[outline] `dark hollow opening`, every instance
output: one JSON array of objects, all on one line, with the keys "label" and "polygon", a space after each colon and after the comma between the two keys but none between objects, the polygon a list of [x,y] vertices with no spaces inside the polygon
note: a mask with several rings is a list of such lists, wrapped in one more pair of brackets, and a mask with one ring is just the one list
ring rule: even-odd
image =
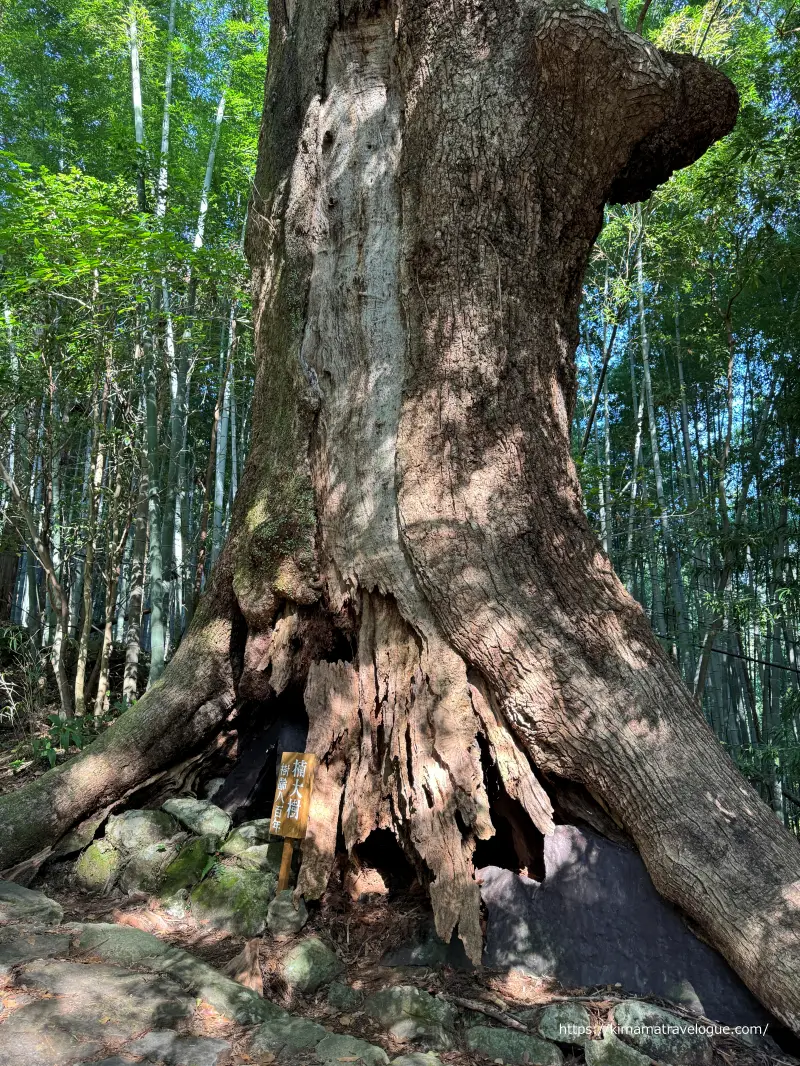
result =
[{"label": "dark hollow opening", "polygon": [[417,880],[416,871],[405,855],[393,833],[386,829],[372,830],[367,839],[354,849],[358,862],[365,867],[373,868],[380,873],[391,895],[397,893],[405,893]]},{"label": "dark hollow opening", "polygon": [[496,866],[526,875],[538,881],[543,881],[545,876],[544,851],[544,838],[518,801],[508,796],[503,785],[497,768],[490,754],[484,738],[479,736],[481,758],[495,836],[478,842],[473,857],[473,865],[477,870],[487,866]]},{"label": "dark hollow opening", "polygon": [[278,763],[284,751],[304,751],[308,732],[308,720],[303,701],[303,692],[301,686],[292,686],[273,700],[252,704],[237,722],[239,737],[237,758],[224,783],[213,797],[213,802],[231,815],[235,824],[252,819],[270,817],[274,797]]}]

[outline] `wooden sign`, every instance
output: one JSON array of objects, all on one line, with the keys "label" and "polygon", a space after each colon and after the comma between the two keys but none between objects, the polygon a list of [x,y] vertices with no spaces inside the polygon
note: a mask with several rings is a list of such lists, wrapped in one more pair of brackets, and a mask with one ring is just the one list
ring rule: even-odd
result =
[{"label": "wooden sign", "polygon": [[317,756],[309,753],[284,752],[278,770],[275,797],[270,825],[271,834],[285,837],[277,890],[282,891],[288,887],[290,874],[294,840],[304,838],[307,829],[314,775],[318,761]]},{"label": "wooden sign", "polygon": [[278,770],[275,798],[272,813],[270,828],[272,834],[292,839],[301,839],[306,835],[314,775],[318,762],[317,756],[309,753],[284,752]]}]

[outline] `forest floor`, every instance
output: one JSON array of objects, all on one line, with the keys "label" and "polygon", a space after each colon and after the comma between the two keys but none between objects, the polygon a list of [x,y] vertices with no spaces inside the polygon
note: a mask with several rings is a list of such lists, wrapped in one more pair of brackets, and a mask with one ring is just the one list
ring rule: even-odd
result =
[{"label": "forest floor", "polygon": [[[510,1015],[577,998],[588,1008],[593,1023],[604,1024],[621,998],[619,988],[568,989],[530,976],[489,971],[462,972],[446,967],[393,967],[382,964],[387,952],[403,943],[428,915],[421,896],[413,893],[367,902],[353,902],[344,893],[333,891],[312,912],[300,936],[277,940],[266,933],[258,941],[256,984],[262,985],[264,997],[293,1016],[323,1026],[330,1032],[355,1037],[385,1051],[389,1059],[411,1054],[410,1045],[392,1037],[387,1028],[360,1007],[343,1011],[332,1006],[324,987],[309,996],[290,991],[280,974],[283,957],[300,938],[316,935],[333,948],[345,968],[338,978],[357,992],[361,1002],[372,992],[400,985],[413,986],[437,998],[471,1000],[470,1024],[497,1025],[497,1011]],[[51,876],[45,873],[36,887],[63,908],[63,922],[53,931],[74,934],[92,923],[108,923],[143,931],[221,971],[245,948],[246,939],[210,928],[189,916],[173,917],[152,898],[115,893],[106,897],[90,896],[71,887],[64,870]],[[196,1065],[241,1066],[252,1063],[281,1066],[308,1066],[322,1062],[361,1064],[357,1054],[325,1060],[314,1048],[268,1051],[253,1048],[254,1027],[234,1022],[200,996],[189,1016],[168,1022],[175,1039],[195,1036],[220,1043],[202,1045],[211,1058],[196,1058]],[[32,1012],[34,1003],[48,1010],[57,986],[25,977],[26,968],[0,967],[0,1063],[4,1066],[64,1066],[75,1061],[58,1046],[49,1058],[32,1039],[28,1054],[20,1045],[12,1055],[2,1037],[4,1025],[20,1007]],[[713,1060],[704,1059],[705,1066],[794,1066],[796,1060],[772,1047],[754,1048],[735,1038],[714,1037]],[[135,1048],[120,1030],[99,1045],[82,1061],[117,1066],[137,1062],[190,1063],[189,1059],[132,1055]],[[402,1058],[400,1063],[463,1066],[486,1062],[526,1062],[526,1058],[488,1059],[462,1047],[436,1051],[436,1057]],[[84,966],[109,962],[110,957],[77,950],[74,938],[68,957]],[[577,1066],[585,1061],[582,1049],[561,1046],[564,1066]],[[126,972],[146,973],[148,968],[126,961]],[[252,985],[255,974],[251,972],[245,983]],[[49,964],[58,967],[50,952]],[[490,1012],[481,1020],[481,1009]]]}]

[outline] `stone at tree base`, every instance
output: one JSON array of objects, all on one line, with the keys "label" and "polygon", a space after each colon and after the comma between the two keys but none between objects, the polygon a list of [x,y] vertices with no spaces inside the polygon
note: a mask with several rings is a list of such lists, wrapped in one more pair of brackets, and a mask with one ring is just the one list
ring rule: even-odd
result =
[{"label": "stone at tree base", "polygon": [[483,965],[504,970],[515,969],[556,980],[566,988],[620,984],[627,993],[657,996],[671,1001],[681,994],[685,1005],[696,1008],[700,1002],[705,1016],[729,1025],[764,1025],[771,1018],[721,956],[691,933],[677,910],[659,896],[639,854],[584,828],[557,824],[554,834],[544,837],[545,878],[540,882],[493,866],[480,871],[482,899],[489,913]]},{"label": "stone at tree base", "polygon": [[75,865],[74,878],[76,886],[87,891],[103,895],[110,891],[118,877],[122,863],[120,852],[109,840],[102,838],[90,844],[80,856]]},{"label": "stone at tree base", "polygon": [[284,1014],[280,1008],[258,996],[256,992],[239,984],[187,952],[170,946],[151,933],[125,926],[101,923],[79,926],[80,937],[76,950],[83,955],[94,955],[109,961],[136,965],[157,973],[168,974],[195,996],[208,1002],[224,1016],[245,1025],[256,1024]]},{"label": "stone at tree base", "polygon": [[703,1066],[711,1063],[713,1052],[711,1038],[703,1032],[691,1032],[692,1027],[706,1028],[699,1019],[695,1021],[679,1017],[648,1003],[630,1000],[617,1005],[614,1010],[614,1018],[619,1038],[652,1059],[677,1066]]},{"label": "stone at tree base", "polygon": [[329,1034],[316,1046],[316,1057],[323,1066],[339,1066],[343,1063],[347,1063],[353,1066],[388,1066],[389,1060],[383,1049],[358,1038],[347,1035],[335,1034]]},{"label": "stone at tree base", "polygon": [[189,898],[189,891],[186,889],[179,890],[173,894],[169,894],[162,889],[159,892],[159,900],[164,913],[170,918],[177,920],[184,920],[190,911]]},{"label": "stone at tree base", "polygon": [[164,871],[159,883],[159,893],[162,898],[171,899],[183,889],[191,889],[199,882],[209,861],[209,856],[215,849],[215,837],[204,836],[186,841]]},{"label": "stone at tree base", "polygon": [[311,994],[340,974],[344,969],[344,965],[335,953],[317,937],[310,937],[303,940],[289,951],[284,958],[280,968],[281,975],[290,987],[303,993]]},{"label": "stone at tree base", "polygon": [[130,810],[116,816],[110,816],[105,829],[105,838],[123,851],[130,853],[136,853],[149,846],[172,838],[181,830],[177,821],[164,811],[156,810]]},{"label": "stone at tree base", "polygon": [[561,1050],[554,1044],[534,1036],[527,1035],[520,1032],[504,1028],[493,1028],[486,1026],[477,1026],[466,1031],[465,1037],[468,1048],[493,1060],[501,1059],[506,1064],[529,1064],[529,1066],[562,1066],[563,1058]]},{"label": "stone at tree base", "polygon": [[220,790],[225,783],[225,778],[219,777],[215,777],[206,782],[201,791],[201,798],[208,800],[213,800],[214,797]]},{"label": "stone at tree base", "polygon": [[231,1046],[228,1042],[218,1039],[188,1036],[179,1036],[175,1030],[152,1031],[124,1048],[126,1053],[143,1057],[147,1060],[164,1064],[164,1066],[216,1066],[222,1057],[226,1058]]},{"label": "stone at tree base", "polygon": [[453,1045],[453,1039],[450,1033],[440,1024],[423,1020],[417,1017],[405,1017],[400,1019],[388,1028],[387,1032],[393,1039],[401,1043],[415,1042],[425,1047],[448,1051]]},{"label": "stone at tree base", "polygon": [[351,1011],[359,1008],[363,1000],[363,994],[345,982],[339,981],[333,981],[328,989],[327,998],[328,1005],[335,1010],[342,1011]]},{"label": "stone at tree base", "polygon": [[71,941],[69,935],[59,933],[41,932],[30,926],[0,927],[0,974],[6,974],[15,966],[23,962],[39,959],[68,955]]},{"label": "stone at tree base", "polygon": [[414,1040],[430,1044],[438,1048],[446,1049],[453,1045],[448,1031],[454,1028],[456,1015],[451,1005],[414,986],[402,985],[383,989],[370,995],[365,1002],[364,1009],[368,1014],[387,1028],[390,1035],[401,1042]]},{"label": "stone at tree base", "polygon": [[295,903],[292,889],[286,889],[279,893],[269,905],[267,916],[267,927],[274,936],[289,936],[297,933],[304,927],[308,920],[308,912],[304,900],[301,898]]},{"label": "stone at tree base", "polygon": [[256,1031],[253,1037],[251,1050],[257,1052],[271,1052],[277,1054],[302,1050],[315,1047],[328,1035],[328,1031],[322,1026],[314,1022],[301,1018],[296,1018],[286,1013],[262,1024]]},{"label": "stone at tree base", "polygon": [[608,1028],[603,1031],[602,1038],[597,1040],[587,1040],[584,1046],[584,1053],[587,1066],[651,1066],[651,1059],[623,1042]]},{"label": "stone at tree base", "polygon": [[41,892],[32,890],[11,881],[0,880],[0,923],[15,922],[55,925],[60,924],[63,918],[63,910],[59,904]]},{"label": "stone at tree base", "polygon": [[588,1037],[592,1022],[588,1010],[577,1000],[548,1005],[540,1016],[538,1023],[538,1031],[541,1036],[548,1040],[566,1044],[582,1046]]},{"label": "stone at tree base", "polygon": [[[263,845],[270,843],[271,833],[271,824],[269,819],[260,819],[243,823],[234,829],[227,838],[221,848],[222,853],[228,855],[237,855],[251,847]],[[282,843],[278,842],[275,846],[278,850],[282,851]]]},{"label": "stone at tree base", "polygon": [[119,883],[121,888],[128,893],[141,891],[151,893],[159,890],[166,870],[178,855],[186,838],[186,834],[178,834],[170,839],[148,845],[133,854],[120,874]]},{"label": "stone at tree base", "polygon": [[243,867],[271,872],[277,875],[280,871],[282,851],[282,843],[273,843],[267,844],[261,844],[248,847],[243,850],[236,852],[235,857],[237,864]]},{"label": "stone at tree base", "polygon": [[227,813],[209,801],[190,797],[178,797],[168,800],[162,805],[162,809],[173,816],[184,826],[197,836],[210,836],[216,841],[215,850],[228,835],[231,825],[231,818]]},{"label": "stone at tree base", "polygon": [[[101,1042],[60,1027],[57,1023],[62,1020],[57,1017],[51,1001],[43,1001],[45,1006],[32,1015],[29,1007],[17,1009],[0,1027],[0,1066],[72,1066],[78,1058],[91,1057],[91,1066],[95,1066],[96,1056],[102,1052],[104,1046]],[[129,1060],[124,1066],[130,1066]]]},{"label": "stone at tree base", "polygon": [[193,914],[213,926],[235,934],[250,937],[258,936],[265,929],[268,907],[274,893],[276,878],[270,873],[218,864],[192,892],[190,897]]}]

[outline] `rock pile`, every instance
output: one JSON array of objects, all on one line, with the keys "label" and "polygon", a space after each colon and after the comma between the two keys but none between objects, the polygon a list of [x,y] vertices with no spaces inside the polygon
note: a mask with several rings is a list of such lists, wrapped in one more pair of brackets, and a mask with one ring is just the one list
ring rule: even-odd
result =
[{"label": "rock pile", "polygon": [[181,797],[168,800],[160,810],[132,810],[109,818],[104,836],[90,844],[76,862],[73,878],[77,886],[91,893],[106,894],[117,886],[128,893],[142,891],[161,899],[173,915],[188,906],[196,918],[231,933],[248,937],[260,935],[266,927],[269,904],[275,894],[282,844],[271,841],[267,818],[244,824],[231,831],[231,817],[208,800]]}]

